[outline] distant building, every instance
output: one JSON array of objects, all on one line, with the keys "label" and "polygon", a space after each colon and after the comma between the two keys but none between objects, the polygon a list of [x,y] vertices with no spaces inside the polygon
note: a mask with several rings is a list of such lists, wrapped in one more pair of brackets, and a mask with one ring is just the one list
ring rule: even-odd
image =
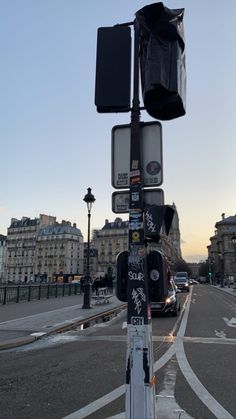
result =
[{"label": "distant building", "polygon": [[5,280],[4,269],[5,265],[6,251],[6,241],[7,237],[4,235],[0,234],[0,282],[4,282]]},{"label": "distant building", "polygon": [[84,260],[83,251],[83,237],[80,230],[76,226],[76,224],[71,225],[71,223],[63,220],[61,223],[56,223],[41,228],[38,233],[35,260],[35,275],[36,281],[43,280],[49,282],[54,282],[58,280],[66,282],[73,279],[74,275],[79,275],[83,274],[83,264]]},{"label": "distant building", "polygon": [[210,268],[214,278],[219,281],[225,279],[226,283],[230,278],[234,278],[236,282],[236,245],[232,239],[236,236],[236,215],[227,217],[226,218],[224,212],[220,221],[216,222],[215,227],[216,228],[214,236],[210,237],[211,244],[207,246],[208,250],[208,259]]},{"label": "distant building", "polygon": [[7,232],[7,241],[6,264],[5,271],[7,280],[14,282],[27,282],[34,279],[35,271],[35,258],[37,238],[39,230],[43,225],[48,225],[54,223],[57,218],[45,215],[40,215],[40,218],[31,219],[28,217],[24,217],[20,220],[13,218]]},{"label": "distant building", "polygon": [[25,282],[42,280],[53,281],[53,275],[76,273],[80,270],[83,271],[83,238],[81,232],[69,222],[64,221],[60,224],[56,222],[56,217],[40,214],[39,218],[32,219],[23,216],[21,220],[12,219],[10,226],[7,231],[7,243],[5,269],[5,274],[6,280],[13,282]]},{"label": "distant building", "polygon": [[110,222],[106,218],[105,223],[101,230],[96,230],[94,241],[96,247],[98,252],[98,275],[103,276],[109,272],[110,272],[114,275],[116,272],[116,258],[119,253],[125,250],[128,250],[128,235],[129,221],[123,221],[119,218],[116,218],[114,222]]}]

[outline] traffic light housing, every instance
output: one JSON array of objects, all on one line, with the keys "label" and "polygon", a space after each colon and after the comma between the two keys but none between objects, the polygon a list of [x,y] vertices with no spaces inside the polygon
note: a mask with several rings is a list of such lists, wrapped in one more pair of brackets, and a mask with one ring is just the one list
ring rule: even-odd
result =
[{"label": "traffic light housing", "polygon": [[149,287],[149,302],[156,302],[161,301],[168,296],[168,284],[170,279],[169,274],[170,276],[170,270],[169,272],[167,261],[164,255],[160,251],[152,250],[147,256],[148,283]]},{"label": "traffic light housing", "polygon": [[117,25],[112,27],[104,27],[98,28],[97,39],[96,79],[95,86],[95,104],[97,107],[97,111],[101,113],[116,112],[128,112],[130,108],[131,82],[131,31],[130,27]]},{"label": "traffic light housing", "polygon": [[145,238],[157,243],[160,239],[160,234],[162,227],[164,233],[168,236],[172,223],[173,218],[175,213],[174,207],[167,205],[152,205],[150,206],[146,206],[144,210],[144,220]]},{"label": "traffic light housing", "polygon": [[169,9],[160,2],[145,6],[136,13],[136,18],[139,26],[140,44],[140,57],[141,79],[143,99],[144,105],[148,114],[157,119],[164,120],[170,120],[184,115],[186,106],[186,80],[185,57],[185,48],[183,22],[184,9]]},{"label": "traffic light housing", "polygon": [[[167,262],[166,258],[162,252],[154,250],[147,254],[147,267],[149,302],[156,302],[161,301],[168,296],[168,285],[170,278],[170,273]],[[116,295],[119,300],[123,302],[128,302],[128,296],[127,292],[128,288],[128,258],[129,252],[125,251],[120,253],[117,257],[117,278]]]},{"label": "traffic light housing", "polygon": [[119,300],[123,302],[127,302],[127,297],[128,277],[128,251],[125,251],[118,254],[117,259],[117,278],[116,291],[116,295]]}]

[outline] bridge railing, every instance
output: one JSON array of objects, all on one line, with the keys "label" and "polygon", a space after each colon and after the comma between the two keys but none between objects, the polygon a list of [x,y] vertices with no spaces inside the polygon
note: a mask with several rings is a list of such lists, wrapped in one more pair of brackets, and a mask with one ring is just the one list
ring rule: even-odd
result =
[{"label": "bridge railing", "polygon": [[73,295],[81,294],[81,289],[80,284],[69,284],[66,283],[62,284],[49,284],[27,285],[22,285],[0,286],[0,304],[4,304],[13,302],[17,303],[21,301],[28,301],[44,299],[61,297]]}]

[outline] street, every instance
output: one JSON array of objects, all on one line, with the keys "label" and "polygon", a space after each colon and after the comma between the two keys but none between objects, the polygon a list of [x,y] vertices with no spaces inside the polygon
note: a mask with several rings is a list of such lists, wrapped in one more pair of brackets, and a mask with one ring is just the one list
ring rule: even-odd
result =
[{"label": "street", "polygon": [[[26,419],[34,417],[36,419],[62,419],[68,416],[73,419],[86,417],[92,419],[103,419],[112,417],[123,418],[125,409],[124,405],[126,341],[126,311],[122,311],[119,315],[108,322],[101,323],[82,330],[72,330],[65,333],[49,336],[26,346],[0,352],[0,419]],[[171,418],[222,419],[236,417],[235,385],[236,368],[235,361],[236,329],[236,300],[234,296],[208,285],[196,285],[191,288],[191,293],[181,293],[183,311],[177,318],[155,316],[152,321],[153,327],[154,356],[156,376],[156,415],[158,419]]]}]

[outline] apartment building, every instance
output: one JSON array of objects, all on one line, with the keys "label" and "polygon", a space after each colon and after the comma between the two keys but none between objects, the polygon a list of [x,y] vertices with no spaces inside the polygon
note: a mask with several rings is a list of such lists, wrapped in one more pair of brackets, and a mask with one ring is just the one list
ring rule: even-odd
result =
[{"label": "apartment building", "polygon": [[56,217],[41,214],[39,218],[31,219],[28,217],[24,217],[20,220],[13,218],[12,217],[10,226],[7,231],[7,246],[6,253],[5,272],[6,280],[12,282],[25,282],[34,281],[35,271],[35,259],[37,239],[39,230],[45,225],[53,224],[56,220]]},{"label": "apartment building", "polygon": [[215,280],[223,281],[224,278],[226,282],[231,278],[236,281],[236,245],[235,241],[236,237],[236,215],[225,217],[224,212],[222,215],[222,219],[215,224],[215,232],[214,236],[210,237],[211,244],[207,246],[208,250],[208,255],[209,265],[212,273]]},{"label": "apartment building", "polygon": [[37,241],[35,260],[35,277],[36,281],[41,281],[54,282],[59,280],[67,282],[72,279],[73,279],[74,275],[79,275],[83,274],[84,266],[84,258],[83,237],[80,230],[77,227],[75,223],[73,225],[68,221],[63,220],[61,223],[56,223],[44,227],[39,230]]},{"label": "apartment building", "polygon": [[125,250],[128,250],[128,233],[129,223],[128,221],[124,221],[120,218],[116,218],[115,221],[111,222],[106,218],[105,223],[101,230],[96,230],[96,234],[94,240],[95,245],[97,249],[98,255],[98,275],[103,276],[109,272],[115,275],[116,271],[116,258],[119,253]]},{"label": "apartment building", "polygon": [[4,282],[5,281],[4,268],[5,264],[6,250],[6,241],[7,237],[4,235],[0,234],[0,282]]},{"label": "apartment building", "polygon": [[5,269],[5,275],[6,281],[14,282],[45,281],[52,281],[56,279],[58,275],[65,276],[73,274],[83,273],[83,237],[80,230],[74,225],[67,221],[57,222],[56,217],[40,214],[40,218],[31,219],[28,217],[24,217],[20,220],[12,218],[10,226],[7,231]]}]

